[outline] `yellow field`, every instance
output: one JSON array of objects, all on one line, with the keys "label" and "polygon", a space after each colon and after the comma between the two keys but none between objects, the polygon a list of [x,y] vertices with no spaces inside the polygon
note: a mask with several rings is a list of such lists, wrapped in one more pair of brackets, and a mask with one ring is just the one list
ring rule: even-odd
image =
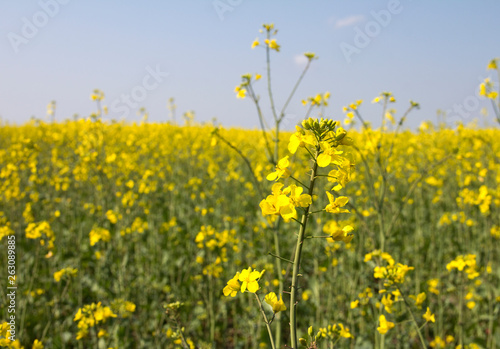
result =
[{"label": "yellow field", "polygon": [[[282,283],[284,305],[289,306],[291,267],[299,225],[293,219],[280,223],[276,234],[276,216],[263,216],[259,203],[269,195],[274,182],[265,178],[276,169],[266,158],[265,144],[260,131],[221,129],[214,135],[212,125],[175,126],[167,123],[131,125],[90,119],[49,124],[38,121],[21,126],[0,127],[0,238],[2,265],[6,266],[9,235],[16,234],[16,336],[27,349],[38,339],[47,348],[172,348],[176,347],[257,348],[270,346],[266,328],[252,292],[225,297],[222,290],[235,273],[249,267],[264,272],[258,281],[260,299],[271,291],[278,294]],[[413,316],[426,343],[435,348],[497,348],[500,344],[500,158],[499,129],[478,130],[460,127],[456,130],[435,129],[429,124],[418,132],[348,131],[354,146],[346,148],[353,165],[349,184],[337,192],[348,198],[348,213],[332,214],[321,209],[329,202],[324,192],[334,184],[319,176],[313,196],[313,211],[304,242],[298,285],[297,334],[310,343],[318,334],[319,347],[370,348],[383,342],[387,348],[415,348],[420,346]],[[280,133],[279,155],[289,155],[292,177],[307,178],[309,164],[306,152],[289,153],[288,146],[291,133]],[[282,345],[289,343],[289,313],[281,311],[270,326],[274,330],[281,323]],[[402,282],[390,282],[389,272],[399,263],[407,268]],[[343,242],[327,239],[347,224],[355,228]],[[1,267],[2,304],[7,305],[7,267]],[[9,322],[8,307],[2,307],[2,320]],[[280,179],[280,183],[292,184],[292,178]],[[17,347],[0,338],[0,345]],[[264,306],[269,320],[273,309]],[[240,154],[222,140],[239,149]],[[6,338],[7,324],[1,334]]]}]

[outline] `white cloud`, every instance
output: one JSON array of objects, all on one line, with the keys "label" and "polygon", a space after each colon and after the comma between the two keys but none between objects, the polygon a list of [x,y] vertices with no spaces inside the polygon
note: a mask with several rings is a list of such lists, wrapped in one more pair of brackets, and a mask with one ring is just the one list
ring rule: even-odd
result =
[{"label": "white cloud", "polygon": [[336,28],[340,28],[353,25],[363,21],[365,18],[365,16],[363,15],[354,15],[340,19],[335,22],[335,26]]},{"label": "white cloud", "polygon": [[303,55],[305,54],[298,54],[294,56],[294,62],[299,66],[303,66],[307,64],[308,60],[308,58]]}]

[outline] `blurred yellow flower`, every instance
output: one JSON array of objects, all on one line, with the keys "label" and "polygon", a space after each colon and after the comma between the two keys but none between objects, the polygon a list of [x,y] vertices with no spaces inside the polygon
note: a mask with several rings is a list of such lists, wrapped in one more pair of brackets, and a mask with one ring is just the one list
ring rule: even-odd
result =
[{"label": "blurred yellow flower", "polygon": [[435,320],[435,315],[431,313],[430,309],[431,308],[427,307],[427,311],[426,312],[423,316],[424,319],[428,322],[433,322],[434,324]]},{"label": "blurred yellow flower", "polygon": [[384,315],[380,315],[379,320],[379,326],[377,329],[379,333],[383,335],[387,333],[390,329],[392,329],[395,325],[393,322],[387,321]]}]

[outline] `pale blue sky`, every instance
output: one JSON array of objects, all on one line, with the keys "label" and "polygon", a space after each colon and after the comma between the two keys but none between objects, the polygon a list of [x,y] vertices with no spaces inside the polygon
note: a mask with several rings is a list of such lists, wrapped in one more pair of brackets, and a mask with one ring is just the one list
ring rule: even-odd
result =
[{"label": "pale blue sky", "polygon": [[[366,119],[379,125],[380,109],[368,103],[382,91],[391,90],[397,99],[396,108],[403,113],[411,98],[421,104],[421,109],[411,115],[408,126],[414,128],[424,120],[436,120],[436,109],[449,110],[449,124],[461,119],[467,122],[478,116],[482,107],[491,108],[487,102],[474,96],[481,79],[487,76],[486,66],[490,59],[499,56],[500,2],[491,0],[477,1],[386,0],[342,1],[313,0],[309,1],[220,0],[148,1],[47,0],[33,1],[0,0],[0,117],[12,123],[21,123],[33,116],[45,119],[47,103],[57,100],[56,120],[70,119],[74,113],[87,117],[96,107],[89,97],[94,88],[104,90],[111,117],[138,122],[137,109],[144,106],[149,112],[151,121],[165,121],[169,115],[165,104],[170,96],[176,99],[178,119],[186,110],[195,110],[198,121],[208,121],[215,117],[225,126],[257,127],[258,123],[254,108],[249,100],[237,100],[233,91],[243,73],[265,73],[265,51],[249,48],[263,23],[274,22],[279,31],[277,40],[282,46],[281,52],[273,55],[273,81],[278,105],[282,104],[302,69],[298,56],[307,51],[315,52],[320,58],[313,65],[289,108],[288,127],[301,119],[305,112],[299,99],[329,90],[332,96],[326,113],[333,118],[343,120],[342,106],[362,98],[366,104],[362,110]],[[357,49],[347,59],[341,48],[349,45]],[[266,101],[265,81],[261,80],[257,89]],[[383,10],[391,16],[376,19]],[[126,103],[122,96],[136,94]],[[264,102],[264,110],[270,118],[268,105]],[[364,42],[359,42],[361,35],[367,35]]]}]

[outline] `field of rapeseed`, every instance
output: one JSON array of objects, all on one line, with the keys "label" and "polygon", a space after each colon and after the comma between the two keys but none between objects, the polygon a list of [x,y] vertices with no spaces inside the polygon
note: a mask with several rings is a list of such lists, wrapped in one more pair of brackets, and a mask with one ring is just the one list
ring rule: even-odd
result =
[{"label": "field of rapeseed", "polygon": [[[455,129],[425,123],[416,131],[403,130],[390,106],[396,99],[389,93],[383,93],[372,101],[380,104],[384,123],[374,130],[362,118],[363,101],[346,106],[343,126],[330,120],[312,119],[328,101],[327,93],[304,99],[306,118],[293,132],[278,131],[282,114],[275,114],[276,127],[269,131],[218,128],[210,124],[198,124],[187,114],[185,125],[145,122],[138,124],[103,121],[100,105],[104,95],[95,93],[99,111],[87,118],[54,124],[36,120],[22,126],[0,126],[0,189],[1,303],[0,348],[278,348],[283,347],[324,348],[496,348],[500,346],[500,130],[459,126]],[[261,75],[244,75],[236,91],[238,97],[251,99],[260,108],[253,84]],[[269,51],[280,51],[271,26],[267,25],[265,40],[253,42]],[[15,277],[9,279],[9,252],[15,241]],[[10,312],[8,286],[16,285],[15,312]],[[10,316],[15,315],[15,342],[10,341]],[[362,122],[361,130],[350,129],[350,119]],[[412,102],[401,120],[419,104]],[[311,63],[315,54],[305,54]]]}]

